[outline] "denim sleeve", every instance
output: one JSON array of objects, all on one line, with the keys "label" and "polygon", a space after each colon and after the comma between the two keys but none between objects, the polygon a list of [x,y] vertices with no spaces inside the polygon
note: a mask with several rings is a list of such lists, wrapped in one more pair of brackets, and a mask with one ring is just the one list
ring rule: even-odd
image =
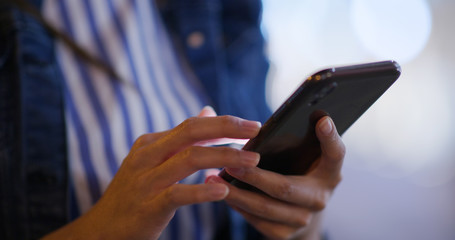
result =
[{"label": "denim sleeve", "polygon": [[68,182],[66,155],[66,142],[61,85],[53,51],[53,40],[35,19],[15,9],[2,5],[0,9],[0,23],[1,29],[0,38],[0,129],[0,239],[35,239],[61,226],[67,222],[67,188]]}]

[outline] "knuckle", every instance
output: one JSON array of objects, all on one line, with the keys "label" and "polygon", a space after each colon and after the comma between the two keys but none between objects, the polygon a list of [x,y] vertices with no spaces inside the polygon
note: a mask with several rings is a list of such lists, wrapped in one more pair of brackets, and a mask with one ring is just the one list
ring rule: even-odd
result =
[{"label": "knuckle", "polygon": [[185,149],[182,154],[183,155],[182,157],[183,159],[186,163],[189,168],[194,169],[198,168],[200,164],[200,161],[198,161],[201,155],[202,150],[203,151],[202,147],[194,146],[192,146]]},{"label": "knuckle", "polygon": [[306,213],[307,214],[301,214],[297,217],[296,222],[299,227],[304,227],[308,225],[310,223],[311,217],[310,215]]},{"label": "knuckle", "polygon": [[285,178],[284,177],[280,184],[278,184],[273,193],[275,196],[276,197],[283,199],[285,199],[289,198],[293,195],[295,191],[294,186],[290,181]]},{"label": "knuckle", "polygon": [[134,143],[133,146],[135,146],[139,147],[145,145],[148,137],[148,134],[144,134],[140,136],[139,136]]},{"label": "knuckle", "polygon": [[270,204],[266,204],[263,200],[257,199],[259,200],[253,203],[240,203],[242,209],[243,209],[248,212],[254,212],[255,215],[264,217],[269,216],[273,209],[272,208]]},{"label": "knuckle", "polygon": [[127,168],[131,168],[135,169],[140,166],[141,166],[142,160],[144,155],[144,151],[141,149],[137,150],[137,149],[134,151],[130,151],[124,160],[121,167],[123,166]]},{"label": "knuckle", "polygon": [[333,190],[339,185],[343,178],[341,173],[338,173],[338,174],[332,177],[330,181],[327,182],[327,185],[328,189],[332,191]]},{"label": "knuckle", "polygon": [[155,133],[147,133],[143,134],[137,138],[136,139],[131,149],[134,150],[140,149],[148,145],[152,144],[159,138],[159,134]]},{"label": "knuckle", "polygon": [[336,160],[340,160],[344,159],[344,157],[346,153],[346,148],[343,142],[340,139],[337,151],[335,151],[334,150],[333,155],[332,157]]},{"label": "knuckle", "polygon": [[344,145],[344,144],[337,146],[336,148],[330,151],[326,152],[326,159],[330,162],[334,164],[335,164],[339,163],[343,161],[346,153],[346,149]]},{"label": "knuckle", "polygon": [[229,115],[225,115],[220,117],[221,119],[221,123],[223,127],[222,129],[224,130],[228,130],[228,127],[233,125],[236,126],[240,125],[239,119],[233,116]]},{"label": "knuckle", "polygon": [[313,200],[312,208],[316,211],[321,211],[326,208],[327,203],[329,198],[330,197],[328,193],[324,192],[320,192],[320,193],[316,195],[316,196]]},{"label": "knuckle", "polygon": [[341,184],[341,182],[343,178],[342,174],[341,173],[337,175],[334,179],[334,183],[332,187],[333,190],[340,182]]},{"label": "knuckle", "polygon": [[223,125],[227,125],[230,124],[235,123],[236,118],[232,117],[234,116],[228,115],[223,115],[225,116],[220,116],[221,121]]},{"label": "knuckle", "polygon": [[322,200],[319,200],[315,201],[313,208],[317,211],[323,211],[321,210],[325,209],[326,205],[326,202]]},{"label": "knuckle", "polygon": [[194,125],[194,124],[197,120],[199,118],[195,117],[192,117],[185,119],[181,124],[182,127],[186,128]]},{"label": "knuckle", "polygon": [[197,117],[190,117],[180,124],[182,131],[186,134],[187,138],[191,139],[192,140],[197,139],[197,134],[198,130],[196,126],[198,119]]},{"label": "knuckle", "polygon": [[256,210],[258,214],[258,215],[262,216],[266,216],[270,215],[270,214],[272,211],[272,207],[268,204],[259,204],[256,206],[250,208],[252,208]]}]

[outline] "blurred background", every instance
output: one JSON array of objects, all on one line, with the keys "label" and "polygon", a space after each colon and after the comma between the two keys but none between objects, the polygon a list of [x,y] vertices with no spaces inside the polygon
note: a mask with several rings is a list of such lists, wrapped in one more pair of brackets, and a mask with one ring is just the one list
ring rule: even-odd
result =
[{"label": "blurred background", "polygon": [[455,38],[455,1],[451,0],[278,0],[264,0],[263,29],[268,41],[268,52],[272,65],[268,80],[268,100],[273,109],[277,108],[307,76],[315,71],[328,67],[382,60],[394,59],[402,65],[402,76],[343,137],[347,150],[343,172],[343,181],[337,189],[325,214],[325,228],[332,240],[375,239],[455,240],[455,127],[453,123],[455,119]]}]

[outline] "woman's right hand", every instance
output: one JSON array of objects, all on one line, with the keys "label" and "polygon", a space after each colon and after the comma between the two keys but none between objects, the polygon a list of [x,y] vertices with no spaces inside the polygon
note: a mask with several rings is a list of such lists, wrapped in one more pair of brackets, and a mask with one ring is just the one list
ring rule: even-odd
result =
[{"label": "woman's right hand", "polygon": [[200,169],[227,167],[239,168],[256,166],[259,160],[259,154],[226,147],[209,147],[208,145],[222,138],[249,139],[256,136],[260,128],[260,123],[246,120],[231,116],[214,117],[210,110],[204,109],[201,115],[213,117],[194,117],[186,120],[175,128],[164,132],[147,134],[138,138],[109,186],[101,198],[90,211],[73,222],[45,237],[47,239],[157,239],[173,217],[177,208],[184,205],[223,200],[228,194],[228,187],[221,183],[210,184],[188,185],[177,183]]}]

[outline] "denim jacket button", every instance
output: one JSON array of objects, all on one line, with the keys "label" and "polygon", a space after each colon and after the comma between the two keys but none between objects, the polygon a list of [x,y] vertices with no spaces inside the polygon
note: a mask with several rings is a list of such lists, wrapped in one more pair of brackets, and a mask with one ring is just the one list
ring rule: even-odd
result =
[{"label": "denim jacket button", "polygon": [[205,42],[205,37],[203,33],[198,31],[195,31],[188,35],[187,40],[187,45],[192,48],[195,49],[200,48]]}]

